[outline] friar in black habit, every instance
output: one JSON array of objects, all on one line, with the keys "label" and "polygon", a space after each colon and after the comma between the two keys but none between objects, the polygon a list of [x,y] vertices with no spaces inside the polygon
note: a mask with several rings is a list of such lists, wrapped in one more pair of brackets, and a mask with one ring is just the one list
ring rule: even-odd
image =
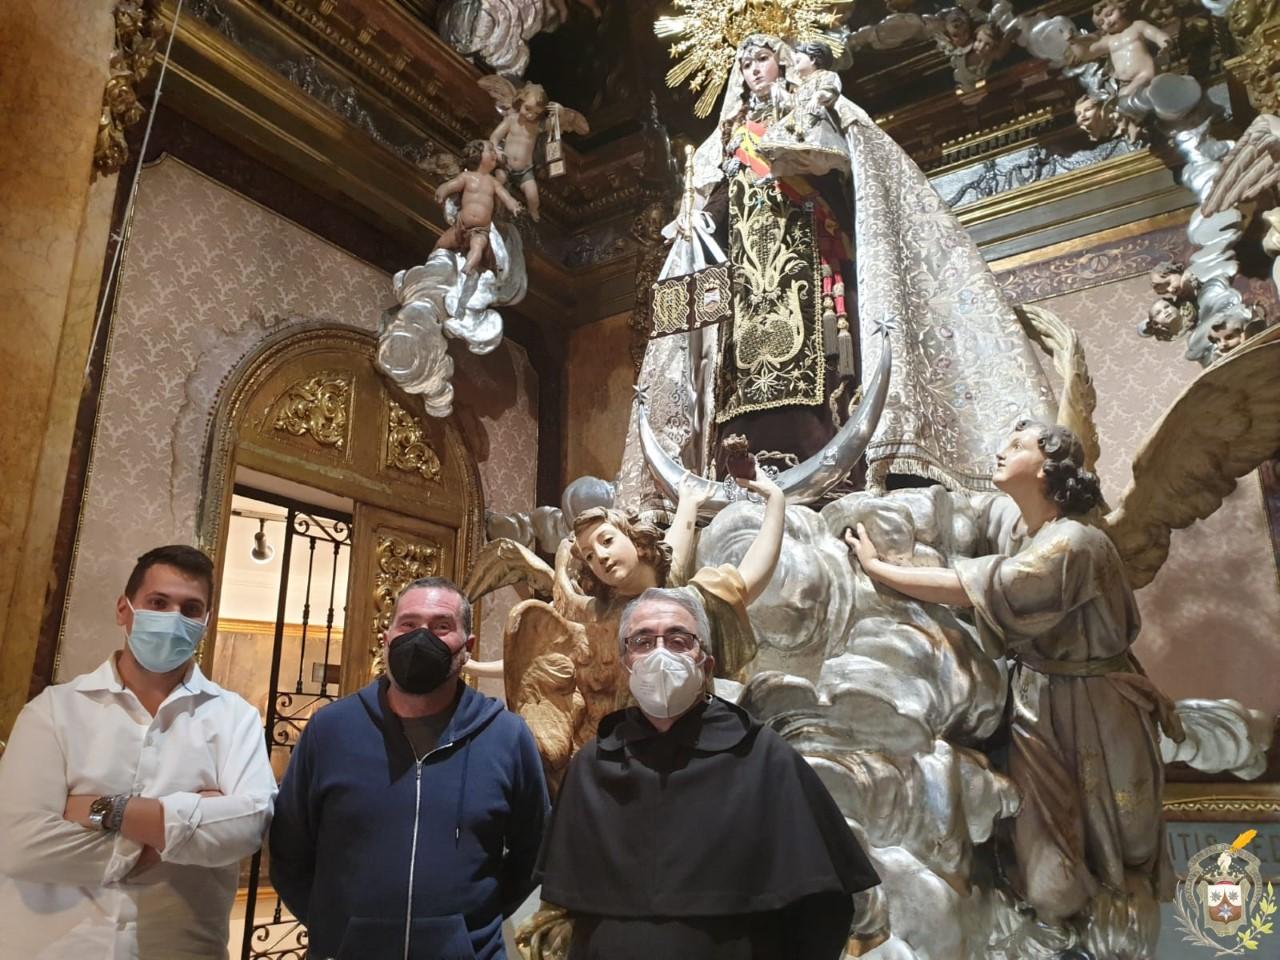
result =
[{"label": "friar in black habit", "polygon": [[566,909],[573,924],[569,960],[835,960],[844,954],[854,913],[853,895],[880,881],[823,783],[797,751],[739,707],[707,692],[714,665],[707,614],[694,590],[654,588],[629,604],[619,623],[622,661],[636,705],[603,718],[596,740],[586,743],[571,762],[545,835],[538,868],[544,901]]}]

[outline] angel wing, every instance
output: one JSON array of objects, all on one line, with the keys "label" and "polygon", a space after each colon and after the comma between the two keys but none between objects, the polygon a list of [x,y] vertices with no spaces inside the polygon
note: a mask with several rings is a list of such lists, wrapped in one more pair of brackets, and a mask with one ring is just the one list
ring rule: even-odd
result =
[{"label": "angel wing", "polygon": [[1096,394],[1087,366],[1084,352],[1074,329],[1048,310],[1029,304],[1016,307],[1016,313],[1030,339],[1050,355],[1063,384],[1059,397],[1057,422],[1073,431],[1083,443],[1086,468],[1093,470],[1100,453],[1099,437],[1093,415],[1096,408]]},{"label": "angel wing", "polygon": [[577,111],[552,101],[549,105],[549,113],[545,124],[549,130],[552,120],[551,113],[558,110],[561,129],[564,133],[590,134],[590,128],[584,115]]},{"label": "angel wing", "polygon": [[588,638],[584,626],[564,618],[551,605],[540,600],[527,600],[511,609],[504,634],[503,671],[507,707],[522,717],[532,733],[544,766],[548,787],[554,797],[575,750],[581,745],[585,703],[578,683],[577,666],[587,655]]},{"label": "angel wing", "polygon": [[511,108],[517,93],[517,89],[511,81],[499,75],[484,75],[477,80],[477,84],[488,93],[495,100],[499,113],[504,114]]},{"label": "angel wing", "polygon": [[1207,217],[1257,197],[1265,190],[1280,184],[1280,117],[1269,114],[1259,114],[1224,159],[1207,197],[1201,205],[1201,212]]},{"label": "angel wing", "polygon": [[575,661],[587,643],[585,627],[562,616],[551,605],[540,600],[527,600],[516,605],[510,612],[504,634],[503,661],[507,703],[510,709],[518,711],[522,705],[532,699],[531,694],[537,692],[530,690],[531,670],[539,660],[546,662],[548,655],[561,655]]},{"label": "angel wing", "polygon": [[463,593],[473,601],[504,586],[526,584],[538,595],[548,597],[552,594],[554,573],[552,568],[528,549],[513,540],[498,538],[488,542],[479,550],[462,586]]},{"label": "angel wing", "polygon": [[1133,478],[1115,508],[1100,523],[1115,544],[1125,564],[1131,586],[1136,589],[1150,583],[1168,556],[1171,529],[1181,529],[1212,514],[1236,485],[1237,480],[1280,451],[1280,328],[1280,324],[1267,329],[1205,370],[1186,389],[1148,435],[1133,462]]}]

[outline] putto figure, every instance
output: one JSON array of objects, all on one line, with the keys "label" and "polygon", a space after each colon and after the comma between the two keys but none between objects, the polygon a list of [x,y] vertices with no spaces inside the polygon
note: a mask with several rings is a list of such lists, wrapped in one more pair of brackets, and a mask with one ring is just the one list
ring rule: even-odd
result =
[{"label": "putto figure", "polygon": [[540,216],[540,198],[535,174],[536,149],[542,139],[547,161],[560,161],[560,156],[551,156],[553,143],[558,150],[561,131],[589,134],[590,129],[585,118],[579,113],[549,100],[545,90],[540,84],[526,83],[517,90],[508,80],[499,76],[481,77],[479,83],[495,100],[503,119],[490,135],[489,140],[498,151],[511,182],[521,190],[530,216],[536,222]]},{"label": "putto figure", "polygon": [[1195,301],[1183,301],[1177,302],[1163,298],[1158,298],[1151,303],[1144,318],[1138,323],[1138,333],[1143,336],[1169,342],[1186,333],[1196,324],[1197,316]]},{"label": "putto figure", "polygon": [[445,249],[465,252],[466,258],[462,268],[463,274],[474,274],[490,250],[489,232],[494,218],[496,202],[501,202],[514,216],[523,208],[493,174],[498,160],[496,149],[489,140],[476,140],[469,143],[463,157],[465,171],[442,184],[435,192],[437,202],[444,203],[449,197],[460,194],[458,213],[450,228],[441,235],[433,250]]},{"label": "putto figure", "polygon": [[1146,87],[1157,75],[1157,67],[1149,46],[1153,44],[1159,53],[1163,51],[1171,44],[1171,36],[1147,21],[1131,19],[1123,0],[1100,0],[1093,6],[1093,20],[1103,36],[1092,36],[1073,39],[1069,42],[1066,58],[1068,64],[1075,65],[1104,56],[1108,58],[1112,74],[1120,85],[1120,96],[1133,94]]},{"label": "putto figure", "polygon": [[1172,302],[1194,299],[1198,293],[1202,284],[1198,277],[1187,269],[1187,265],[1180,261],[1165,261],[1150,271],[1149,277],[1153,291],[1157,296]]}]

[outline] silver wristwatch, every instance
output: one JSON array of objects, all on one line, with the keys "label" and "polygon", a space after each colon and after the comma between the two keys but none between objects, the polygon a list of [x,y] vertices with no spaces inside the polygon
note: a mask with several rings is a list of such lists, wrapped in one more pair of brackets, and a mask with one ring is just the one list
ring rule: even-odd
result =
[{"label": "silver wristwatch", "polygon": [[130,798],[128,794],[99,797],[91,804],[88,820],[92,827],[108,832],[114,832],[119,830],[123,820],[125,808]]},{"label": "silver wristwatch", "polygon": [[107,829],[105,825],[107,818],[111,812],[114,798],[109,796],[104,796],[94,800],[89,809],[88,821],[91,827],[103,830]]}]

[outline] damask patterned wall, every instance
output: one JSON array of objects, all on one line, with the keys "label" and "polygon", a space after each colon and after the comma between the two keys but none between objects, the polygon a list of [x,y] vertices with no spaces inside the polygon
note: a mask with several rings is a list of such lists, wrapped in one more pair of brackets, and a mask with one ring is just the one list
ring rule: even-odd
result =
[{"label": "damask patterned wall", "polygon": [[[455,354],[455,409],[462,420],[471,420],[473,428],[466,430],[478,460],[488,510],[496,512],[530,511],[536,504],[538,433],[538,392],[536,375],[522,349],[508,340],[502,349],[482,358],[461,350]],[[476,658],[488,660],[502,658],[502,632],[509,611],[520,599],[514,589],[507,586],[482,599],[479,609],[480,626]],[[479,688],[489,695],[503,697],[501,683],[482,681]]]},{"label": "damask patterned wall", "polygon": [[[389,276],[175,160],[165,158],[142,172],[132,231],[124,259],[64,621],[57,678],[61,681],[93,667],[120,642],[112,617],[114,603],[137,555],[160,542],[194,542],[208,421],[229,371],[268,336],[291,325],[322,322],[373,331],[390,297]],[[461,352],[457,365],[458,410],[477,455],[487,504],[503,509],[532,507],[536,474],[537,392],[534,374],[522,349],[507,341],[494,354],[480,358]]]},{"label": "damask patterned wall", "polygon": [[[1207,520],[1173,534],[1169,559],[1153,583],[1137,593],[1144,624],[1137,649],[1147,671],[1173,697],[1229,697],[1273,714],[1280,712],[1280,648],[1275,644],[1276,624],[1280,622],[1280,585],[1257,473],[1244,478],[1222,508]],[[1149,431],[1201,367],[1183,359],[1181,342],[1163,343],[1137,335],[1135,327],[1153,298],[1146,272],[1164,260],[1187,257],[1184,224],[1166,222],[1155,230],[1088,246],[1028,265],[996,271],[1012,300],[1038,303],[1056,313],[1076,329],[1084,346],[1098,396],[1097,418],[1102,451],[1098,467],[1105,495],[1114,506],[1131,477],[1131,462]],[[1250,296],[1275,301],[1265,283],[1250,284]]]}]

